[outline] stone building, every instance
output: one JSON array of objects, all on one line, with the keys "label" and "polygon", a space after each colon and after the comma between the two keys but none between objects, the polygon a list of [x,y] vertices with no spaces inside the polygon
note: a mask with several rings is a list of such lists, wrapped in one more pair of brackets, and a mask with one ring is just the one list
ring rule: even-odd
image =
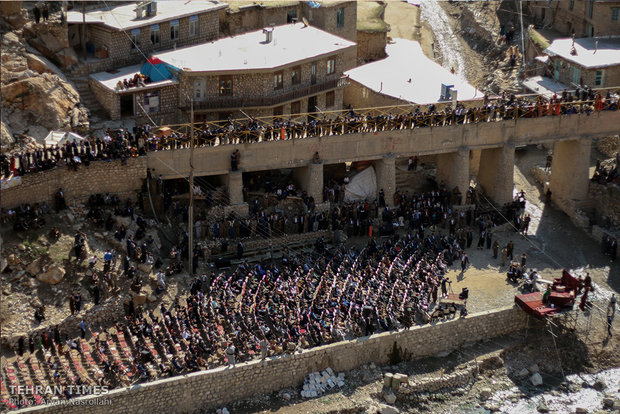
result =
[{"label": "stone building", "polygon": [[352,42],[303,23],[297,23],[273,27],[204,44],[155,54],[157,58],[169,65],[179,69],[179,83],[178,106],[186,110],[190,107],[190,97],[194,100],[195,121],[244,117],[239,109],[253,116],[275,116],[342,109],[343,72],[354,66],[356,59],[356,44]]},{"label": "stone building", "polygon": [[566,38],[554,40],[545,52],[550,58],[550,65],[553,69],[553,75],[554,79],[566,85],[570,88],[581,85],[585,85],[595,88],[615,87],[620,84],[620,37],[597,38],[584,38],[576,39]]},{"label": "stone building", "polygon": [[83,12],[75,10],[68,12],[67,17],[69,37],[72,46],[78,49],[85,49],[89,57],[87,64],[90,72],[107,70],[144,61],[144,55],[156,51],[202,43],[219,38],[219,11],[226,8],[227,4],[217,1],[192,0],[182,3],[171,1],[153,2],[142,5],[134,4],[124,4],[109,8]]},{"label": "stone building", "polygon": [[569,36],[573,34],[577,37],[612,36],[620,33],[620,1],[608,0],[545,0],[529,2],[531,13],[540,27],[551,27],[562,34]]},{"label": "stone building", "polygon": [[280,25],[297,22],[301,22],[304,18],[313,26],[352,41],[356,41],[357,2],[353,1],[332,1],[310,2],[304,1],[252,2],[236,1],[229,1],[229,8],[220,10],[220,33],[224,36],[236,35],[264,28],[273,25]]},{"label": "stone building", "polygon": [[119,89],[117,85],[119,81],[132,78],[142,69],[139,64],[114,70],[111,74],[109,70],[94,74],[89,77],[89,87],[101,105],[106,111],[112,121],[124,118],[134,118],[139,123],[152,121],[159,124],[175,123],[179,117],[178,102],[178,80],[174,77],[156,82],[148,83],[143,86]]}]

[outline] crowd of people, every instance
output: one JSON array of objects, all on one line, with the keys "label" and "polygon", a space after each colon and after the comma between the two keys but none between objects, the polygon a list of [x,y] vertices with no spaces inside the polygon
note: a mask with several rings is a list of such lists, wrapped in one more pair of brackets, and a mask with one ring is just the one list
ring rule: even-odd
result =
[{"label": "crowd of people", "polygon": [[[266,123],[257,119],[214,122],[201,124],[196,129],[196,145],[205,146],[274,140],[373,132],[424,127],[433,127],[460,124],[499,121],[509,119],[541,117],[580,113],[587,114],[597,111],[618,109],[618,98],[609,92],[604,96],[585,86],[574,91],[566,91],[549,99],[537,95],[533,101],[530,97],[505,94],[493,99],[485,98],[479,107],[465,107],[462,103],[439,110],[435,103],[423,108],[418,106],[408,113],[375,115],[356,113],[354,109],[350,109],[333,118],[325,116],[302,121],[284,120],[278,117]],[[60,165],[66,165],[76,168],[83,163],[86,167],[90,161],[121,159],[143,155],[148,151],[189,148],[189,138],[187,134],[173,132],[168,136],[155,134],[148,125],[133,127],[132,132],[127,130],[107,131],[105,137],[90,138],[79,142],[68,142],[64,145],[0,156],[0,170],[3,177],[40,171]],[[239,162],[239,155],[235,154],[230,164],[234,170]]]}]

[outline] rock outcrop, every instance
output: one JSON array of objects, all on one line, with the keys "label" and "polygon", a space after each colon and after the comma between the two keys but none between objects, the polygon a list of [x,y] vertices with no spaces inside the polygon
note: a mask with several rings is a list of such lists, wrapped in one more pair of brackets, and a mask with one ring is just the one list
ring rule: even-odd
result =
[{"label": "rock outcrop", "polygon": [[44,272],[40,273],[36,276],[39,281],[50,284],[56,284],[60,283],[63,279],[65,274],[65,270],[57,265],[52,265]]},{"label": "rock outcrop", "polygon": [[[81,102],[79,94],[52,63],[30,47],[26,46],[26,39],[22,34],[25,30],[17,30],[4,34],[2,41],[2,57],[1,61],[2,77],[1,86],[2,106],[1,143],[4,151],[10,148],[15,142],[14,136],[20,136],[28,142],[30,137],[40,143],[50,130],[86,130],[88,126],[88,114]],[[51,32],[47,31],[43,37],[46,40]],[[37,30],[40,24],[28,30]],[[57,48],[50,46],[50,50]]]}]

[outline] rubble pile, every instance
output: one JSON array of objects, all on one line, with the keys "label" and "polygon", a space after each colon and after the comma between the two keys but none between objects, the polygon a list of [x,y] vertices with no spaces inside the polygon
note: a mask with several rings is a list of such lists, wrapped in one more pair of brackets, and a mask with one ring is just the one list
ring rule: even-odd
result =
[{"label": "rubble pile", "polygon": [[336,387],[343,387],[345,384],[344,380],[345,374],[343,373],[335,374],[331,368],[328,368],[321,372],[315,372],[311,373],[305,378],[303,388],[300,395],[304,398],[313,398],[319,396]]},{"label": "rubble pile", "polygon": [[596,144],[597,150],[607,157],[613,159],[620,150],[620,135],[616,135],[614,136],[605,137],[599,139]]}]

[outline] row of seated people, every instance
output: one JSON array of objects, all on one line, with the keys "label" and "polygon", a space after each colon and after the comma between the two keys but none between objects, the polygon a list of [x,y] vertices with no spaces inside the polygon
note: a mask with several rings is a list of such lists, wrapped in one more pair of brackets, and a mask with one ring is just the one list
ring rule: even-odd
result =
[{"label": "row of seated people", "polygon": [[219,366],[231,361],[225,351],[231,342],[236,349],[235,361],[245,361],[260,357],[271,357],[345,339],[369,335],[375,332],[406,328],[427,321],[448,268],[444,256],[449,249],[459,253],[461,248],[456,240],[448,236],[408,233],[402,237],[394,236],[382,242],[372,239],[362,251],[344,248],[322,249],[309,255],[291,255],[286,261],[275,263],[242,264],[234,270],[213,275],[209,278],[194,281],[189,295],[170,306],[146,311],[139,308],[128,307],[126,320],[108,329],[97,328],[90,343],[81,338],[58,343],[48,336],[41,340],[49,377],[45,382],[70,383],[77,377],[85,383],[105,384],[114,387],[171,375]]}]

